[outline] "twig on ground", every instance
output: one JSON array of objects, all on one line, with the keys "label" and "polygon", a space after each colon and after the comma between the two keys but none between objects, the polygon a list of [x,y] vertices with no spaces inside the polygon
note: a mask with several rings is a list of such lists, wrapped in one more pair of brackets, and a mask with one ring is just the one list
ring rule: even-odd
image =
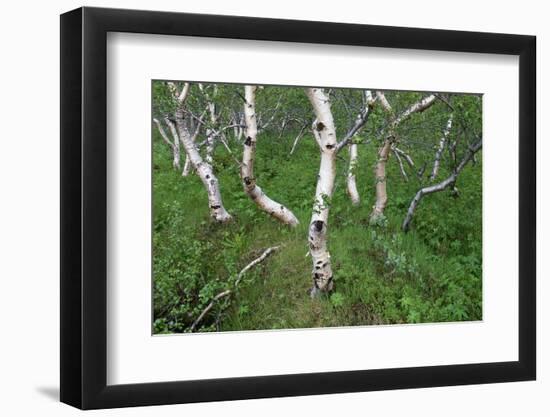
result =
[{"label": "twig on ground", "polygon": [[[280,246],[275,246],[266,249],[261,256],[255,259],[245,266],[238,274],[234,284],[235,290],[238,285],[242,279],[245,273],[255,266],[263,261],[274,252],[280,248]],[[217,301],[227,296],[228,296],[234,292],[231,288],[221,292],[214,296],[209,304],[205,307],[201,313],[193,323],[190,328],[190,332],[194,332],[198,325],[203,319],[206,315],[213,307]]]}]

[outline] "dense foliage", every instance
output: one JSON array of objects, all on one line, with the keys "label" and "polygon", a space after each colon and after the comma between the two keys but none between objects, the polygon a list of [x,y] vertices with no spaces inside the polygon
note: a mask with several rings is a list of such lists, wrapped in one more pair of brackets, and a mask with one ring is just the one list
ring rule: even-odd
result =
[{"label": "dense foliage", "polygon": [[[267,329],[480,320],[482,316],[482,171],[481,151],[458,177],[455,190],[448,190],[426,197],[418,208],[410,232],[404,233],[400,228],[411,199],[419,189],[427,184],[436,146],[442,134],[452,105],[456,121],[450,138],[462,138],[458,145],[463,152],[472,136],[481,134],[481,97],[462,95],[451,95],[413,118],[400,128],[400,147],[410,153],[415,163],[414,170],[407,166],[408,180],[404,179],[394,157],[389,159],[387,169],[388,203],[383,220],[371,225],[369,218],[375,197],[373,169],[387,119],[382,110],[375,106],[366,126],[354,140],[359,144],[359,163],[355,170],[361,201],[359,206],[352,205],[346,192],[347,154],[345,150],[339,154],[335,191],[331,201],[329,245],[334,265],[334,289],[330,294],[312,299],[307,294],[310,285],[311,262],[307,257],[307,232],[319,163],[319,150],[310,131],[305,135],[291,156],[290,150],[302,123],[312,123],[311,109],[301,89],[267,87],[258,94],[257,108],[264,120],[274,117],[271,124],[259,133],[255,169],[257,179],[268,194],[293,210],[301,223],[296,229],[285,227],[259,210],[243,191],[237,163],[243,147],[227,130],[228,144],[232,153],[219,144],[215,148],[214,169],[219,180],[225,206],[234,218],[229,224],[216,224],[209,217],[204,189],[197,175],[184,177],[172,167],[171,149],[161,139],[157,129],[153,129],[153,235],[154,333],[186,332],[215,295],[228,288],[234,289],[234,295],[219,300],[201,323],[199,331]],[[344,134],[352,121],[361,100],[360,92],[352,90],[334,90],[331,96],[338,134]],[[226,110],[228,119],[242,107],[238,86],[219,87],[216,92],[220,106]],[[276,253],[247,273],[237,287],[233,285],[239,271],[266,248],[274,245],[282,245]],[[168,114],[173,111],[164,83],[156,82],[153,89],[155,114]],[[421,93],[387,92],[387,96],[397,112],[421,97]],[[446,151],[438,178],[446,178],[453,168],[452,156]],[[197,94],[192,105],[201,114],[202,99]],[[282,130],[284,117],[297,119]]]}]

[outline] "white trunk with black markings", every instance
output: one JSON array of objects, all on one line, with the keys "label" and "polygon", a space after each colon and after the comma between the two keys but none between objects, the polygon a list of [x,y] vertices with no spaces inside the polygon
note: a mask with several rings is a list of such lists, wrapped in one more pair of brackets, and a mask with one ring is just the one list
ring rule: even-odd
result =
[{"label": "white trunk with black markings", "polygon": [[218,117],[216,113],[216,108],[214,103],[210,100],[208,95],[205,96],[209,99],[207,106],[210,117],[210,122],[213,128],[206,128],[206,151],[205,158],[206,162],[213,166],[213,155],[215,147],[216,135],[214,128],[217,124]]},{"label": "white trunk with black markings", "polygon": [[309,228],[309,252],[312,258],[313,265],[312,276],[313,280],[312,297],[318,293],[331,291],[333,287],[333,277],[330,254],[327,245],[327,241],[329,210],[334,187],[336,168],[337,141],[334,123],[329,101],[323,90],[318,88],[307,88],[306,93],[313,107],[316,117],[313,127],[313,131],[321,152],[321,157],[312,216]]},{"label": "white trunk with black markings", "polygon": [[[211,217],[217,221],[222,223],[230,221],[232,217],[224,208],[220,191],[218,180],[212,171],[212,167],[203,160],[195,144],[194,139],[189,132],[185,123],[185,114],[184,103],[188,93],[178,95],[178,105],[175,113],[176,125],[181,142],[190,161],[193,167],[203,183],[207,192]],[[188,83],[183,91],[189,91]]]},{"label": "white trunk with black markings", "polygon": [[258,130],[257,127],[255,103],[255,94],[256,86],[245,86],[245,100],[244,109],[246,129],[246,138],[244,143],[243,156],[241,167],[241,177],[244,190],[260,209],[264,211],[283,223],[293,227],[299,223],[293,212],[281,204],[268,197],[257,184],[254,175],[254,164]]}]

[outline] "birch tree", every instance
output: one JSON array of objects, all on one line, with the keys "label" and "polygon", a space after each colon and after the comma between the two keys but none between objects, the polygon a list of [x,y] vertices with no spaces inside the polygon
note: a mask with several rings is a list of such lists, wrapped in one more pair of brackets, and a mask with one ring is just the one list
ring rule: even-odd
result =
[{"label": "birch tree", "polygon": [[333,193],[336,173],[336,157],[339,151],[349,144],[352,138],[367,121],[369,112],[368,105],[361,111],[354,124],[341,141],[337,142],[336,130],[329,98],[322,88],[306,88],[306,94],[312,106],[316,118],[312,127],[313,134],[319,148],[321,156],[311,220],[309,227],[308,243],[313,265],[312,273],[313,285],[310,293],[312,297],[320,293],[332,291],[333,287],[333,274],[330,254],[327,245],[329,210]]},{"label": "birch tree", "polygon": [[232,217],[224,208],[220,191],[218,180],[214,173],[211,165],[202,159],[194,140],[198,134],[201,124],[198,122],[194,135],[191,135],[185,122],[186,118],[186,111],[185,104],[189,94],[190,87],[190,83],[185,83],[180,93],[174,83],[168,83],[171,89],[176,102],[175,120],[179,137],[192,166],[200,178],[205,188],[207,193],[210,212],[211,217],[218,222],[222,223],[230,221]]},{"label": "birch tree", "polygon": [[349,152],[349,162],[347,178],[347,192],[350,197],[353,205],[360,205],[360,197],[356,183],[356,175],[358,164],[358,144],[355,142],[353,137],[358,133],[360,127],[364,125],[368,113],[373,107],[375,100],[370,90],[366,90],[364,94],[364,110],[357,116],[356,123],[361,125],[354,132],[348,146]]},{"label": "birch tree", "polygon": [[[216,137],[216,132],[214,129],[217,127],[219,115],[217,112],[216,104],[202,83],[198,84],[200,90],[206,98],[206,105],[210,121],[210,124],[206,127],[205,131],[206,135],[206,148],[205,159],[207,163],[213,166],[213,155],[215,147]],[[217,89],[216,85],[214,85],[214,98],[215,98]]]},{"label": "birch tree", "polygon": [[389,126],[383,143],[378,152],[378,158],[375,167],[376,200],[371,215],[371,222],[375,223],[384,216],[384,211],[388,201],[387,190],[386,164],[390,155],[390,152],[398,141],[397,129],[402,122],[409,118],[412,114],[423,111],[430,107],[434,102],[437,97],[433,94],[426,96],[406,109],[400,115],[395,115],[394,110],[386,98],[383,92],[377,90],[377,97],[382,107],[389,116]]},{"label": "birch tree", "polygon": [[437,176],[439,170],[441,158],[449,135],[452,127],[453,116],[452,112],[449,117],[448,121],[442,136],[439,142],[435,156],[432,171],[430,177],[430,181],[434,181]]},{"label": "birch tree", "polygon": [[422,198],[430,194],[443,191],[448,188],[454,188],[457,178],[461,171],[465,168],[469,161],[473,159],[474,155],[482,148],[482,139],[478,139],[477,141],[468,147],[460,163],[446,179],[436,184],[421,188],[415,195],[410,204],[402,226],[403,231],[408,231],[416,209]]},{"label": "birch tree", "polygon": [[244,144],[243,157],[241,167],[241,178],[244,190],[247,194],[256,204],[261,209],[283,223],[290,226],[295,227],[299,222],[293,212],[281,204],[268,197],[257,184],[254,174],[254,165],[258,131],[255,101],[256,86],[251,86],[247,85],[245,88],[245,97],[244,110],[246,130],[245,134],[246,138]]},{"label": "birch tree", "polygon": [[333,275],[330,256],[327,245],[327,235],[330,200],[333,193],[336,170],[337,138],[332,114],[328,97],[321,88],[307,88],[306,92],[314,111],[316,118],[312,128],[313,133],[320,150],[321,157],[312,216],[309,228],[309,251],[313,264],[312,276],[313,280],[312,297],[321,292],[327,292],[333,289]]}]

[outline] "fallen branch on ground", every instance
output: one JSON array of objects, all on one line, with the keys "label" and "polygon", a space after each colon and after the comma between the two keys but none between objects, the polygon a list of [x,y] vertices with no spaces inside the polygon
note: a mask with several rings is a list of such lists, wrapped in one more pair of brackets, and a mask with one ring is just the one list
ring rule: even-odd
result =
[{"label": "fallen branch on ground", "polygon": [[[263,261],[274,252],[280,248],[280,246],[275,246],[267,249],[263,252],[261,256],[255,259],[244,267],[238,274],[234,284],[235,289],[236,289],[241,280],[246,272],[256,265]],[[193,323],[190,328],[190,332],[194,332],[198,325],[203,319],[206,315],[213,307],[217,301],[233,293],[234,289],[227,289],[213,297],[210,303],[205,307],[201,313]]]}]

